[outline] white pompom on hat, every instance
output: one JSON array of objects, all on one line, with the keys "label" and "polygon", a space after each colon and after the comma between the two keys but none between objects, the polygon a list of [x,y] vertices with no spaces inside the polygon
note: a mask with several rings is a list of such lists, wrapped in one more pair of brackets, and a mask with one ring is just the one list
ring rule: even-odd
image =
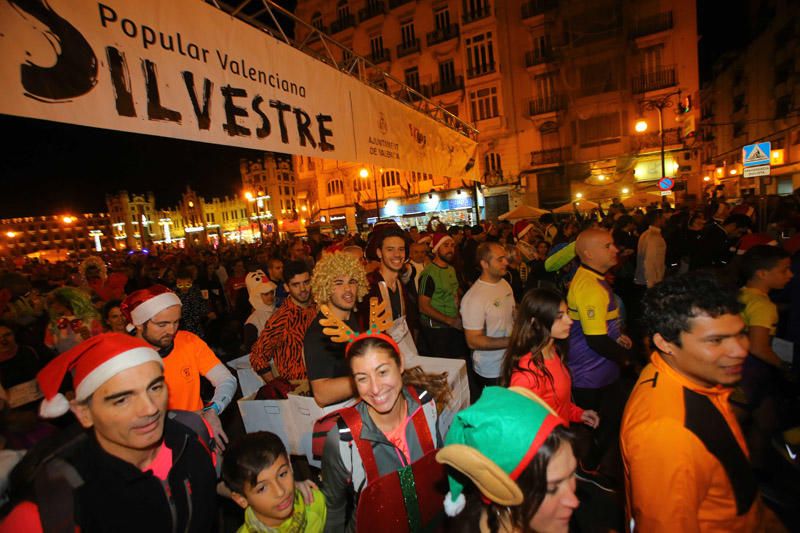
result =
[{"label": "white pompom on hat", "polygon": [[105,333],[90,338],[55,358],[37,374],[37,380],[44,399],[40,407],[40,415],[44,418],[56,418],[69,411],[69,402],[59,391],[67,372],[72,372],[77,401],[85,400],[107,381],[121,372],[148,362],[155,362],[163,366],[162,359],[156,351],[141,339],[120,333]]},{"label": "white pompom on hat", "polygon": [[125,298],[120,306],[120,309],[129,323],[131,323],[135,326],[140,326],[162,311],[170,307],[181,304],[180,298],[172,291],[168,288],[162,285],[156,284],[144,289],[137,290]]}]

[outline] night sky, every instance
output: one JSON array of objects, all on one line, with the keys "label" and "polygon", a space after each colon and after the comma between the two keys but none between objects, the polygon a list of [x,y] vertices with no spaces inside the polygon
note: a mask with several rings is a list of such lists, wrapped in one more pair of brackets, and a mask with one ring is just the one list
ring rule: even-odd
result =
[{"label": "night sky", "polygon": [[[251,150],[83,127],[0,115],[0,130],[3,134],[3,156],[0,160],[0,177],[3,187],[0,197],[0,218],[30,215],[105,211],[105,193],[126,189],[131,192],[154,191],[159,208],[174,205],[187,185],[206,197],[232,195],[240,192],[239,159],[244,158],[258,158],[261,152]],[[737,49],[746,43],[748,14],[746,7],[748,0],[728,0],[722,9],[719,3],[708,0],[698,0],[698,14],[701,81],[708,78],[711,65],[725,52]]]}]

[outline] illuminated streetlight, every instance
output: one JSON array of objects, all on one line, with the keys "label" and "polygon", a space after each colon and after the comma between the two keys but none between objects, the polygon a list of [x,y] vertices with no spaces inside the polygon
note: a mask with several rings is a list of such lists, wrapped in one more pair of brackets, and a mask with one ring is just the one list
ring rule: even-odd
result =
[{"label": "illuminated streetlight", "polygon": [[362,167],[359,171],[359,175],[361,178],[365,178],[369,177],[369,172],[366,168]]},{"label": "illuminated streetlight", "polygon": [[638,119],[635,124],[634,128],[637,133],[642,133],[646,131],[648,127],[648,126],[647,122],[643,119]]},{"label": "illuminated streetlight", "polygon": [[628,194],[630,193],[630,189],[626,187],[627,188],[623,188],[621,192],[623,193],[621,194]]},{"label": "illuminated streetlight", "polygon": [[583,194],[579,192],[577,193],[576,193],[575,197],[577,198],[575,199],[579,199],[583,198]]},{"label": "illuminated streetlight", "polygon": [[66,224],[70,224],[74,222],[75,220],[75,218],[71,216],[67,215],[62,217],[62,222]]},{"label": "illuminated streetlight", "polygon": [[737,174],[737,170],[736,168],[732,168],[730,171],[730,175],[735,175]]},{"label": "illuminated streetlight", "polygon": [[6,231],[6,236],[9,238],[15,238],[17,234],[13,231],[8,231],[7,233]]},{"label": "illuminated streetlight", "polygon": [[605,175],[601,174],[599,175],[598,176],[598,180],[601,181],[605,181],[606,177]]},{"label": "illuminated streetlight", "polygon": [[249,191],[248,190],[245,194],[245,197],[247,200],[252,202],[254,199],[253,194]]},{"label": "illuminated streetlight", "polygon": [[703,181],[707,182],[711,181],[711,177],[709,176],[704,176],[703,179]]}]

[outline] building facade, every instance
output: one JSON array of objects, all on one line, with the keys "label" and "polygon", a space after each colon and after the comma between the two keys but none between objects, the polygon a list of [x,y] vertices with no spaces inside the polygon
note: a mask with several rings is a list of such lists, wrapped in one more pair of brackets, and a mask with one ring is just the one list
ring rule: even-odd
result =
[{"label": "building facade", "polygon": [[[800,4],[787,0],[769,2],[753,2],[753,7],[761,12],[752,14],[749,20],[766,22],[763,26],[751,28],[754,36],[744,50],[720,59],[715,66],[712,79],[703,88],[701,116],[702,160],[706,187],[723,185],[727,195],[732,197],[765,194],[789,194],[800,185],[800,58]],[[742,150],[745,145],[770,140],[772,150],[770,176],[743,177]]]},{"label": "building facade", "polygon": [[271,234],[301,233],[305,231],[306,216],[301,209],[302,203],[299,203],[299,190],[292,157],[287,155],[270,153],[264,153],[261,158],[250,160],[243,160],[239,163],[244,198],[247,203],[247,211],[251,224],[261,239]]},{"label": "building facade", "polygon": [[[661,175],[661,142],[663,136],[666,174],[696,193],[700,190],[699,150],[694,137],[699,93],[696,16],[694,0],[511,0],[502,2],[489,0],[337,0],[300,0],[296,12],[297,16],[460,118],[470,121],[479,131],[480,194],[458,203],[459,188],[469,187],[459,177],[426,176],[414,171],[365,168],[357,163],[329,162],[305,157],[295,159],[300,179],[317,179],[315,213],[354,219],[359,198],[365,200],[376,214],[372,176],[377,176],[377,204],[382,217],[390,199],[417,210],[427,207],[426,195],[446,195],[444,207],[459,209],[476,199],[483,207],[482,216],[491,219],[520,204],[554,207],[570,202],[580,193],[583,198],[600,201],[653,188]],[[370,81],[377,89],[400,96],[401,86],[383,76]],[[323,54],[323,44],[309,37],[310,31],[298,24],[296,38]],[[649,126],[642,134],[634,130],[638,118]]]},{"label": "building facade", "polygon": [[0,252],[10,256],[37,255],[51,253],[53,258],[68,253],[80,253],[112,249],[114,242],[110,216],[105,213],[87,213],[76,215],[61,215],[39,216],[0,219],[0,238],[4,241],[0,247]]}]

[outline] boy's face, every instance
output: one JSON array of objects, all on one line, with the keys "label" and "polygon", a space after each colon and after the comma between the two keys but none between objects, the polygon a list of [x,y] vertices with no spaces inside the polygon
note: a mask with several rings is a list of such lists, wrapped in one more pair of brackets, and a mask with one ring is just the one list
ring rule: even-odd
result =
[{"label": "boy's face", "polygon": [[232,496],[235,502],[245,510],[250,505],[258,519],[267,527],[277,527],[290,518],[293,512],[295,491],[294,477],[289,463],[285,455],[280,455],[274,463],[260,472],[254,485],[246,482],[243,489],[243,495],[234,492]]},{"label": "boy's face", "polygon": [[788,257],[780,260],[773,268],[759,271],[759,273],[765,281],[768,287],[772,290],[778,290],[785,287],[793,277],[790,260]]}]

